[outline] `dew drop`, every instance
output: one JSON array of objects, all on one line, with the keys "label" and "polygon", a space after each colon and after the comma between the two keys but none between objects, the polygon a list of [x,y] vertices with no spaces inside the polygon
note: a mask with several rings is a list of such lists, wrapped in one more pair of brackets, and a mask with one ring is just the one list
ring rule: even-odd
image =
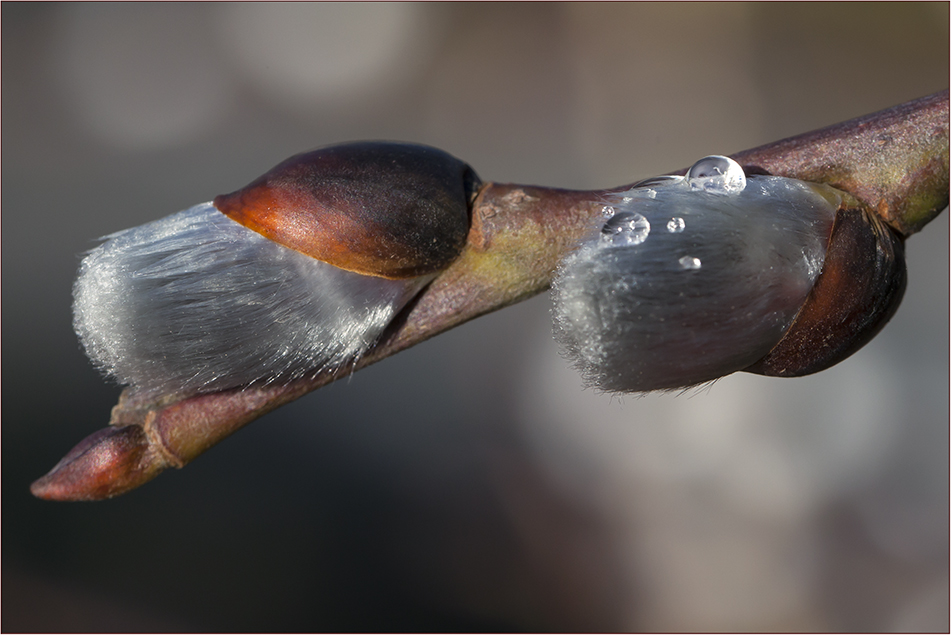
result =
[{"label": "dew drop", "polygon": [[723,195],[738,194],[746,187],[746,176],[741,166],[729,157],[717,155],[711,155],[696,162],[688,171],[686,177],[691,190],[702,190],[710,193]]},{"label": "dew drop", "polygon": [[651,199],[655,199],[657,194],[656,190],[652,189],[647,189],[646,192],[646,196]]},{"label": "dew drop", "polygon": [[689,256],[684,256],[679,259],[679,263],[682,268],[688,270],[695,270],[701,268],[701,263],[700,259],[695,257]]},{"label": "dew drop", "polygon": [[616,214],[605,223],[601,231],[601,242],[615,246],[636,245],[644,242],[647,238],[650,231],[650,222],[641,214],[630,212],[621,212]]},{"label": "dew drop", "polygon": [[615,215],[615,209],[610,206],[604,206],[602,209],[602,217],[609,219]]},{"label": "dew drop", "polygon": [[669,233],[678,233],[682,232],[685,228],[685,222],[683,218],[679,217],[672,217],[668,222],[666,227]]}]

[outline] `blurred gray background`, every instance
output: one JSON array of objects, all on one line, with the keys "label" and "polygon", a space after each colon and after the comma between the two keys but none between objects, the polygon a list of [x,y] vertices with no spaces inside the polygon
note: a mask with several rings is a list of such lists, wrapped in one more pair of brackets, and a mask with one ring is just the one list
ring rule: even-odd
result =
[{"label": "blurred gray background", "polygon": [[2,4],[2,37],[3,631],[593,630],[949,630],[948,213],[907,242],[909,284],[903,307],[880,336],[847,362],[817,376],[786,381],[739,374],[682,395],[614,398],[585,390],[551,343],[547,295],[465,325],[269,414],[190,464],[116,500],[91,505],[34,501],[26,489],[81,438],[106,424],[120,389],[97,376],[71,330],[71,285],[81,255],[102,235],[164,216],[242,186],[291,154],[336,142],[361,139],[408,140],[439,146],[468,162],[487,180],[584,188],[615,186],[864,114],[947,88],[949,75],[949,4],[242,4]]}]

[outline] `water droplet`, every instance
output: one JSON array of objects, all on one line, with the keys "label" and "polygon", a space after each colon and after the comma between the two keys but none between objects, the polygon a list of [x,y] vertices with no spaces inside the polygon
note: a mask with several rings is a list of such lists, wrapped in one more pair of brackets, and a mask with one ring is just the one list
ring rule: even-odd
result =
[{"label": "water droplet", "polygon": [[647,189],[646,192],[646,196],[651,199],[655,199],[657,194],[656,190],[652,189]]},{"label": "water droplet", "polygon": [[633,200],[632,197],[623,197],[622,199],[622,203],[628,203],[632,201]]},{"label": "water droplet", "polygon": [[619,212],[606,222],[601,231],[601,241],[614,246],[635,245],[642,243],[646,240],[650,231],[650,222],[641,214],[630,212]]},{"label": "water droplet", "polygon": [[667,224],[667,228],[668,232],[673,233],[678,233],[682,232],[685,228],[685,222],[683,218],[679,217],[674,217],[669,220]]},{"label": "water droplet", "polygon": [[689,170],[686,177],[691,189],[704,191],[716,194],[736,194],[742,191],[746,186],[746,179],[745,174],[741,166],[729,157],[715,155],[711,155],[696,162]]},{"label": "water droplet", "polygon": [[615,209],[610,206],[604,206],[602,209],[602,216],[609,219],[615,215]]},{"label": "water droplet", "polygon": [[689,256],[684,256],[679,259],[679,263],[681,268],[689,270],[695,270],[701,268],[701,263],[700,259],[695,257]]}]

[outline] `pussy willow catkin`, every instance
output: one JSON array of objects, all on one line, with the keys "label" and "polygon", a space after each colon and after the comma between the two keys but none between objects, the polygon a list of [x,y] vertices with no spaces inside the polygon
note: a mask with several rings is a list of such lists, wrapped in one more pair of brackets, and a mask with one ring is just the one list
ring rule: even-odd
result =
[{"label": "pussy willow catkin", "polygon": [[766,355],[788,329],[821,270],[840,195],[832,188],[791,179],[767,176],[746,176],[740,166],[727,157],[713,156],[698,161],[684,177],[661,177],[644,181],[603,201],[604,218],[560,265],[553,286],[555,336],[567,357],[579,368],[588,384],[609,391],[643,391],[684,387],[715,379],[746,367]]}]

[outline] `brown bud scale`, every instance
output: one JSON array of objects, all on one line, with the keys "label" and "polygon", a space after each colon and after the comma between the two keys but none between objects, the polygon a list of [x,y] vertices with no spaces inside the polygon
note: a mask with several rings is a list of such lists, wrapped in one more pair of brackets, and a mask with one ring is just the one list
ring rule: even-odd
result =
[{"label": "brown bud scale", "polygon": [[473,170],[465,163],[440,150],[418,145],[387,143],[358,143],[326,148],[291,157],[245,187],[214,199],[216,208],[234,220],[280,244],[348,271],[394,279],[415,277],[442,270],[458,256],[464,245],[469,226],[468,202],[479,181]]},{"label": "brown bud scale", "polygon": [[906,286],[903,240],[877,216],[862,209],[842,209],[837,214],[823,268],[814,287],[790,328],[769,354],[746,370],[757,374],[786,377],[807,375],[821,371],[845,359],[867,343],[881,330],[897,310]]}]

